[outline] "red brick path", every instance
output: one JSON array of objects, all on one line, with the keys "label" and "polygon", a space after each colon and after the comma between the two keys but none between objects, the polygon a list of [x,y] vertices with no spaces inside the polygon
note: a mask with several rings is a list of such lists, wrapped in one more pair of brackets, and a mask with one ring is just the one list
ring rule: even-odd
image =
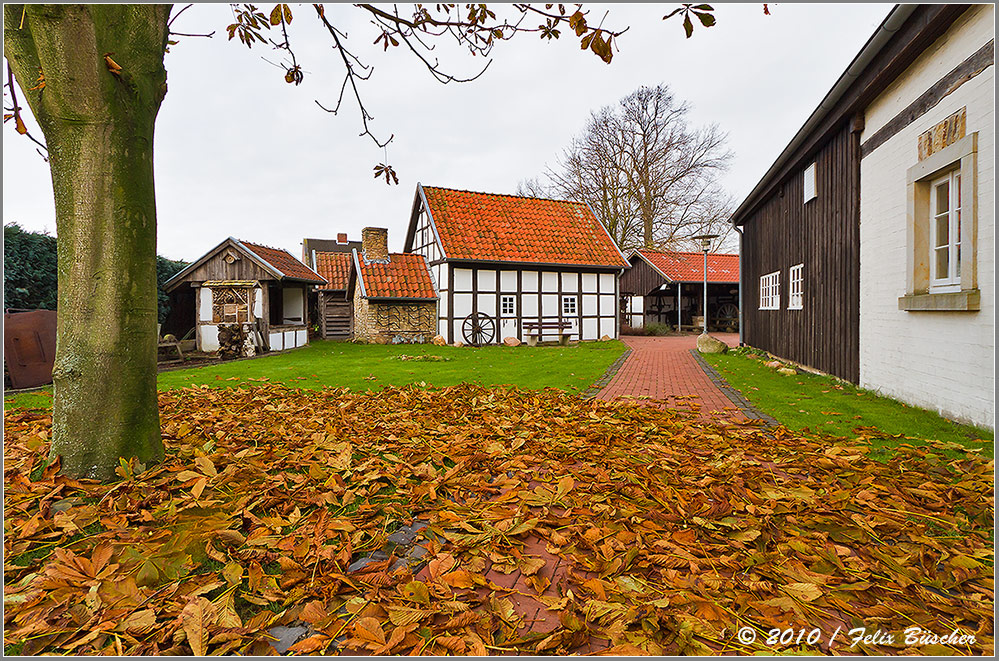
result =
[{"label": "red brick path", "polygon": [[[622,340],[631,348],[632,352],[607,386],[600,391],[597,398],[609,401],[626,398],[634,398],[640,403],[669,408],[691,410],[706,419],[726,418],[732,420],[743,420],[744,417],[738,407],[715,385],[690,353],[691,349],[696,349],[696,334],[687,336],[659,337],[622,336]],[[738,345],[738,333],[713,333],[712,335],[733,347]]]}]

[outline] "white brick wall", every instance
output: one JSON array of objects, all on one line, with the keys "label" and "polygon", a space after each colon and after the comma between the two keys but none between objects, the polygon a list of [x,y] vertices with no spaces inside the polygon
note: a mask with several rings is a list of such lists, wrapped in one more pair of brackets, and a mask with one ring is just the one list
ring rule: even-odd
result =
[{"label": "white brick wall", "polygon": [[[860,385],[915,405],[939,411],[946,416],[994,429],[994,360],[995,356],[994,323],[994,206],[994,65],[949,94],[935,107],[863,159],[861,169],[860,278]],[[967,135],[978,131],[978,285],[981,295],[980,312],[909,312],[898,310],[898,298],[906,293],[906,170],[917,163],[917,136],[962,107],[967,107]],[[994,7],[988,6],[971,9],[882,95],[869,106],[862,141],[954,67],[993,38]]]}]

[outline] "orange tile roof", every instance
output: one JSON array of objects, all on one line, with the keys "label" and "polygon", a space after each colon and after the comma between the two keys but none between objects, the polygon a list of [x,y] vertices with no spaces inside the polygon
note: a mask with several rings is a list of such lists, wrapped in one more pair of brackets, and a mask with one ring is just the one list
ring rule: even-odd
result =
[{"label": "orange tile roof", "polygon": [[324,279],[286,251],[244,241],[238,242],[283,274],[284,278],[324,284]]},{"label": "orange tile roof", "polygon": [[618,267],[628,266],[614,242],[585,203],[463,191],[434,187],[421,187],[448,259],[459,259]]},{"label": "orange tile roof", "polygon": [[351,254],[347,252],[315,252],[316,271],[327,280],[327,284],[319,288],[326,290],[343,290],[347,288],[351,265]]},{"label": "orange tile roof", "polygon": [[[645,259],[672,281],[691,282],[704,281],[704,254],[699,252],[677,252],[646,250],[637,250]],[[714,282],[739,283],[739,258],[737,254],[709,254],[707,258],[707,281]]]},{"label": "orange tile roof", "polygon": [[427,262],[421,254],[390,253],[388,263],[367,262],[355,252],[355,262],[358,266],[364,293],[368,298],[394,298],[437,299],[438,297]]}]

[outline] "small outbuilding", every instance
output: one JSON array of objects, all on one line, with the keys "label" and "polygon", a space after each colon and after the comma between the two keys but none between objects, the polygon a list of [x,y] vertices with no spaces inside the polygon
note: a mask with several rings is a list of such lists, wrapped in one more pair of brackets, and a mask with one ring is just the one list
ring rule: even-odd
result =
[{"label": "small outbuilding", "polygon": [[185,333],[194,328],[197,350],[207,352],[219,351],[221,345],[230,342],[235,331],[245,345],[239,353],[247,356],[259,351],[274,351],[304,346],[308,341],[308,292],[312,286],[328,284],[323,277],[284,250],[243,241],[230,237],[176,274],[164,284],[164,290],[171,296],[172,310],[169,326]]},{"label": "small outbuilding", "polygon": [[352,338],[358,341],[380,343],[422,343],[432,340],[436,336],[439,294],[426,259],[423,254],[403,253],[389,253],[387,246],[387,229],[369,227],[362,230],[362,251],[352,250],[347,292],[352,305]]},{"label": "small outbuilding", "polygon": [[[703,322],[705,274],[703,253],[664,251],[643,249],[632,251],[629,257],[630,268],[620,277],[622,323],[632,328],[640,328],[649,323],[668,324],[680,330],[684,327],[699,328]],[[739,256],[735,254],[707,254],[707,285],[708,325],[710,329],[737,331],[739,320]]]}]

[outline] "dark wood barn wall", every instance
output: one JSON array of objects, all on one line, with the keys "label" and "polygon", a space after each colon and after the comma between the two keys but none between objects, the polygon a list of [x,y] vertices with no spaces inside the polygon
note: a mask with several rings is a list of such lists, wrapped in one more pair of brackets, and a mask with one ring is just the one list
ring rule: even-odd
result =
[{"label": "dark wood barn wall", "polygon": [[[744,340],[747,344],[856,383],[859,379],[859,132],[851,132],[848,121],[818,151],[815,157],[817,198],[803,205],[803,167],[794,173],[762,203],[746,222],[743,249],[744,294],[743,299]],[[759,276],[780,270],[780,310],[759,310]],[[788,310],[789,267],[804,263],[803,310]]]},{"label": "dark wood barn wall", "polygon": [[632,267],[626,270],[620,278],[620,290],[622,294],[627,294],[644,296],[665,283],[666,279],[643,259],[636,256],[630,260]]}]

